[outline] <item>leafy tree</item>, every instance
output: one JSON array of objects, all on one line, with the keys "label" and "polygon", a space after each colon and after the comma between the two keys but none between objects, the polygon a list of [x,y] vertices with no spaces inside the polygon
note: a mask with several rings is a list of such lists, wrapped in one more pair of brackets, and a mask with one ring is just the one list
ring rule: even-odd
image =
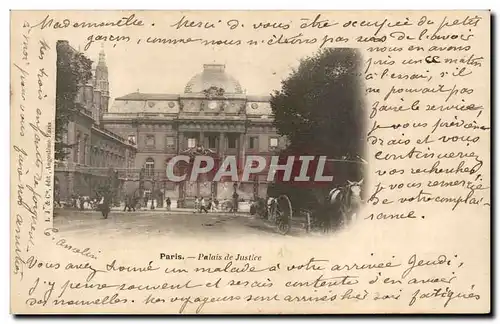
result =
[{"label": "leafy tree", "polygon": [[55,159],[60,161],[64,160],[69,153],[66,149],[70,148],[72,143],[67,144],[63,142],[64,135],[67,131],[67,126],[69,121],[73,120],[75,113],[83,106],[76,101],[80,85],[85,85],[92,76],[92,61],[71,47],[67,41],[58,41],[56,46],[57,50],[57,66],[56,89],[56,106],[55,129]]},{"label": "leafy tree", "polygon": [[282,89],[273,93],[271,100],[271,105],[275,118],[274,122],[279,132],[290,140],[290,149],[302,150],[305,146],[313,154],[320,154],[339,159],[347,155],[352,157],[363,154],[362,150],[364,139],[364,117],[362,86],[360,76],[361,57],[357,50],[346,48],[329,48],[319,52],[314,56],[303,59],[298,67],[286,80],[282,81]]},{"label": "leafy tree", "polygon": [[[293,70],[286,80],[282,80],[282,89],[271,94],[271,105],[274,116],[274,124],[280,135],[285,135],[289,141],[289,146],[282,152],[282,156],[293,155],[323,155],[330,159],[353,161],[361,161],[364,155],[365,131],[365,112],[363,98],[363,86],[361,76],[362,59],[358,50],[346,48],[329,48],[318,51],[315,55],[302,59],[298,68]],[[327,166],[334,177],[334,184],[328,183],[319,190],[311,190],[303,187],[304,183],[297,186],[287,183],[276,183],[270,189],[272,195],[288,194],[294,206],[307,208],[310,203],[318,205],[325,196],[325,192],[335,185],[343,185],[348,180],[361,180],[363,168],[361,163],[332,162]]]}]

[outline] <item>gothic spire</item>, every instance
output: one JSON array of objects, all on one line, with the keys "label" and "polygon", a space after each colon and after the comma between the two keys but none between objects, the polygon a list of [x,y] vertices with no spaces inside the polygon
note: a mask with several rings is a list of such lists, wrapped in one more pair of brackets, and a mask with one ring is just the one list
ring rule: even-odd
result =
[{"label": "gothic spire", "polygon": [[98,64],[101,65],[106,65],[105,59],[104,44],[105,43],[101,43],[101,49],[99,55],[99,60]]}]

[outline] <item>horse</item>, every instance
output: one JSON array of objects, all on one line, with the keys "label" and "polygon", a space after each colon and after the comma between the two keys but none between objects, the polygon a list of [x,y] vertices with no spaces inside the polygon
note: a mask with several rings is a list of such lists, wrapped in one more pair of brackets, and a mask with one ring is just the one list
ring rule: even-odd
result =
[{"label": "horse", "polygon": [[357,219],[357,211],[361,204],[361,186],[364,179],[361,180],[356,182],[348,181],[347,185],[340,187],[335,188],[330,191],[328,195],[328,203],[331,207],[332,212],[340,216],[340,224],[342,227],[346,227]]}]

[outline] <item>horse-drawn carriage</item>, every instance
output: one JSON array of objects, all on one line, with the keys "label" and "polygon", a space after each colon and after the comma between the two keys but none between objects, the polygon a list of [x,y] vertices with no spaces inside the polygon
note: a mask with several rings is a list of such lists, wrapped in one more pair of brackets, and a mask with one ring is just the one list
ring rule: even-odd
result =
[{"label": "horse-drawn carriage", "polygon": [[288,183],[273,183],[268,188],[268,196],[277,198],[259,199],[251,206],[251,214],[256,214],[274,223],[278,233],[285,235],[289,233],[292,226],[292,217],[295,223],[302,223],[304,228],[308,231],[330,232],[340,228],[346,227],[356,219],[358,210],[362,203],[361,190],[363,179],[356,181],[349,180],[362,174],[359,164],[366,164],[364,160],[359,161],[337,160],[329,159],[331,169],[336,171],[335,182],[318,185],[310,182],[308,187],[302,183],[295,186]]},{"label": "horse-drawn carriage", "polygon": [[336,187],[328,191],[324,198],[316,201],[309,201],[307,202],[296,200],[295,207],[289,196],[285,194],[279,195],[277,198],[259,199],[251,206],[251,214],[259,216],[275,224],[277,233],[285,235],[290,232],[292,225],[292,218],[304,224],[304,228],[309,232],[316,231],[327,233],[337,228],[346,227],[356,219],[358,210],[362,202],[361,197],[361,187],[363,180],[355,182],[348,181],[347,185]]}]

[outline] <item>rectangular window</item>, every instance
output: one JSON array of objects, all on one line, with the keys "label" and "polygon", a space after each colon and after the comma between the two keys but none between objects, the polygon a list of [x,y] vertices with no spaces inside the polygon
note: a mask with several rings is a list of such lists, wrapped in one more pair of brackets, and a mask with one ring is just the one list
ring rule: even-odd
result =
[{"label": "rectangular window", "polygon": [[274,137],[270,138],[269,144],[270,148],[277,148],[278,146],[278,139],[277,137]]},{"label": "rectangular window", "polygon": [[152,177],[154,174],[154,160],[152,158],[148,158],[145,164],[145,176],[150,177]]},{"label": "rectangular window", "polygon": [[217,137],[215,136],[210,136],[208,137],[209,141],[208,140],[209,144],[209,148],[213,149],[216,148],[216,141]]},{"label": "rectangular window", "polygon": [[236,147],[236,137],[234,136],[228,136],[228,148],[231,149],[235,149]]},{"label": "rectangular window", "polygon": [[167,148],[171,148],[175,147],[175,138],[171,136],[167,136],[166,139],[166,144]]},{"label": "rectangular window", "polygon": [[155,145],[155,139],[154,135],[146,135],[146,146],[149,147],[154,147]]},{"label": "rectangular window", "polygon": [[128,135],[128,142],[134,145],[136,144],[136,136],[134,135]]},{"label": "rectangular window", "polygon": [[188,148],[192,148],[196,147],[196,138],[188,138]]},{"label": "rectangular window", "polygon": [[249,142],[249,144],[248,148],[251,149],[258,149],[258,137],[251,137],[250,136],[248,144]]}]

